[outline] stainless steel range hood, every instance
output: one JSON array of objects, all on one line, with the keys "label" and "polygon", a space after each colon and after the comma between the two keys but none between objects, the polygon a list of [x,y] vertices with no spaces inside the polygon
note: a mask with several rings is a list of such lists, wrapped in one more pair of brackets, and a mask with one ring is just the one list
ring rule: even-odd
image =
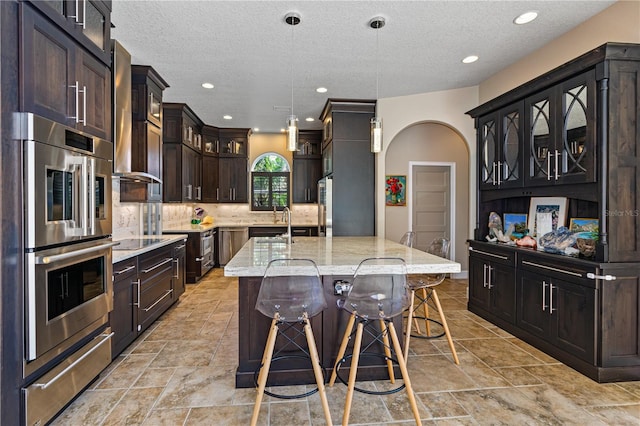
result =
[{"label": "stainless steel range hood", "polygon": [[132,131],[131,90],[132,86],[131,75],[131,54],[116,40],[111,40],[111,45],[113,68],[113,119],[114,127],[113,131],[114,137],[114,165],[113,176],[119,177],[121,180],[146,183],[157,183],[162,184],[162,180],[157,177],[142,171],[132,170]]}]

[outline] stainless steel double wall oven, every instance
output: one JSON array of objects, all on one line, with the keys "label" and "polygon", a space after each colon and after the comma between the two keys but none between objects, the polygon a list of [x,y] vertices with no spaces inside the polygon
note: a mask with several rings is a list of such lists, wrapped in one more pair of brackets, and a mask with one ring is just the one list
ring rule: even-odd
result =
[{"label": "stainless steel double wall oven", "polygon": [[[111,190],[113,147],[112,143],[29,113],[16,113],[15,118],[16,138],[21,141],[23,152],[24,191],[25,301],[25,357],[23,370],[26,420],[31,424],[52,416],[91,380],[111,361],[108,315],[112,307],[113,293],[112,289]],[[61,399],[59,393],[71,395]]]}]

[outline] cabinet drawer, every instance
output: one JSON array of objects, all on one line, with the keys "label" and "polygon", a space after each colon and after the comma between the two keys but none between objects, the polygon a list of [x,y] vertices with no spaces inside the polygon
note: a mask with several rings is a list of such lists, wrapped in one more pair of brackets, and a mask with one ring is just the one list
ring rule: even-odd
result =
[{"label": "cabinet drawer", "polygon": [[589,287],[596,288],[596,281],[587,277],[588,273],[596,274],[597,270],[595,266],[591,267],[586,265],[576,264],[569,261],[562,261],[559,259],[524,255],[519,258],[518,265],[519,269],[544,275],[553,278],[564,280]]},{"label": "cabinet drawer", "polygon": [[137,256],[135,258],[124,260],[113,265],[113,279],[114,283],[121,282],[121,281],[135,279],[137,275]]},{"label": "cabinet drawer", "polygon": [[155,279],[155,277],[163,274],[167,271],[171,272],[173,259],[172,254],[171,247],[167,246],[156,250],[148,254],[139,257],[139,277],[142,282]]},{"label": "cabinet drawer", "polygon": [[469,248],[470,255],[477,257],[484,260],[509,266],[515,266],[515,251],[507,249],[503,250],[492,247],[486,247],[482,246],[478,247],[471,245]]}]

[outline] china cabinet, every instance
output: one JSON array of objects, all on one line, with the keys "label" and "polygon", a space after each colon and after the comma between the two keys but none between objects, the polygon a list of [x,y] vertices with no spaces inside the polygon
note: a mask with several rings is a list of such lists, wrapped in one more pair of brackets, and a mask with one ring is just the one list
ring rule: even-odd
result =
[{"label": "china cabinet", "polygon": [[[640,261],[639,194],[637,190],[640,179],[640,134],[637,130],[640,114],[640,44],[607,43],[468,112],[475,119],[479,158],[479,171],[474,239],[469,242],[469,310],[492,322],[595,380],[605,382],[640,379]],[[558,225],[568,225],[572,218],[596,218],[598,227],[594,253],[590,256],[557,254],[486,241],[490,212],[528,214],[532,197],[567,197],[567,221]],[[511,147],[515,134],[520,143]]]},{"label": "china cabinet", "polygon": [[318,180],[322,177],[321,148],[321,140],[322,136],[320,131],[304,131],[300,130],[299,135],[298,150],[293,152],[293,179],[292,194],[294,203],[315,203],[318,201],[317,196],[317,188]]}]

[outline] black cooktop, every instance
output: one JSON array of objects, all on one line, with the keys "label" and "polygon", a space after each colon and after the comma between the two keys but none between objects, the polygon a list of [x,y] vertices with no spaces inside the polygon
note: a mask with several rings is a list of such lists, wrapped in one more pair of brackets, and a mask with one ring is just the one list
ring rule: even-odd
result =
[{"label": "black cooktop", "polygon": [[137,250],[164,241],[162,238],[148,238],[146,239],[128,239],[120,240],[120,244],[113,247],[113,250]]}]

